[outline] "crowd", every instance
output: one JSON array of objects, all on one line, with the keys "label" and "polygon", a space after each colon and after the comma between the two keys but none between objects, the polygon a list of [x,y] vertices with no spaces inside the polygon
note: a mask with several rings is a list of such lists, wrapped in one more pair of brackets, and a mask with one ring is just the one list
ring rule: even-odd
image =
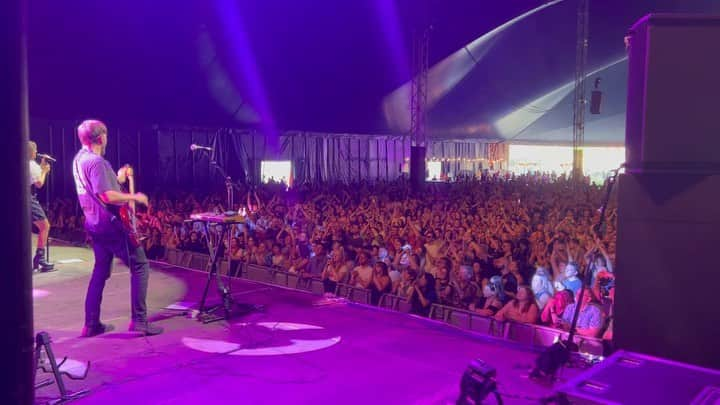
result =
[{"label": "crowd", "polygon": [[[584,335],[611,338],[611,323],[614,282],[612,263],[614,259],[616,210],[611,206],[607,212],[607,225],[599,238],[593,226],[597,222],[604,189],[600,186],[570,182],[561,176],[556,178],[526,175],[465,180],[431,185],[420,195],[411,193],[406,182],[325,186],[301,186],[290,190],[275,186],[246,190],[240,205],[234,208],[247,214],[245,223],[233,226],[225,251],[234,272],[240,262],[262,265],[297,273],[302,278],[322,279],[327,296],[334,295],[338,282],[369,290],[372,304],[377,304],[383,294],[394,294],[409,300],[413,313],[427,316],[432,303],[462,308],[501,320],[542,324],[568,330],[586,269],[590,272],[591,283],[581,305],[577,331]],[[207,253],[206,236],[201,224],[186,221],[193,212],[225,212],[223,196],[210,196],[200,199],[192,194],[153,196],[149,209],[139,214],[139,231],[145,235],[147,257],[160,259],[169,247]],[[68,230],[81,228],[82,219],[72,215],[69,204],[58,203],[51,212],[52,227]]]},{"label": "crowd", "polygon": [[51,226],[50,231],[50,237],[67,241],[82,243],[86,242],[86,233],[84,229],[85,218],[76,200],[66,199],[54,199],[46,211],[47,216]]}]

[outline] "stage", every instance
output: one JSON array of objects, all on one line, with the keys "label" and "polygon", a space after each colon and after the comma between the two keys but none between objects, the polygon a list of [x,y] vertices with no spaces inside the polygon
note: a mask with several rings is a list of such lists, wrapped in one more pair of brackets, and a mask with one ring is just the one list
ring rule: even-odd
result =
[{"label": "stage", "polygon": [[[500,392],[522,397],[539,398],[551,394],[553,388],[527,379],[526,375],[537,354],[528,348],[476,335],[436,322],[408,315],[355,304],[316,305],[320,298],[308,293],[237,279],[232,282],[234,297],[240,302],[265,305],[265,310],[210,324],[203,324],[179,312],[165,309],[169,304],[198,302],[207,277],[206,273],[155,263],[152,268],[148,298],[149,314],[166,332],[158,336],[144,337],[127,331],[129,316],[129,275],[126,267],[116,261],[104,295],[102,321],[116,326],[113,332],[93,338],[81,338],[84,296],[92,265],[92,252],[85,248],[52,246],[50,255],[59,271],[33,275],[35,332],[46,331],[51,335],[56,356],[92,362],[87,379],[79,381],[65,380],[70,391],[89,389],[90,393],[76,403],[174,404],[221,403],[274,404],[278,403],[331,404],[450,404],[457,398],[460,378],[471,359],[480,359],[496,367]],[[59,394],[55,384],[36,391],[36,403],[45,403]],[[503,397],[505,403],[532,403],[538,400]],[[579,370],[566,369],[562,379],[573,377]],[[209,295],[217,302],[217,293],[213,288]],[[39,372],[38,379],[52,376]]]}]

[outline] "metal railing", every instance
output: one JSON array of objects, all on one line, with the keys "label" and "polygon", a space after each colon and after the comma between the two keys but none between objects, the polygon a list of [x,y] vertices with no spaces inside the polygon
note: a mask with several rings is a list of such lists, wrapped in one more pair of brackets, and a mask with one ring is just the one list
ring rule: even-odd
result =
[{"label": "metal railing", "polygon": [[[437,304],[432,304],[429,315],[431,319],[438,320],[462,329],[535,347],[546,347],[552,345],[558,339],[567,339],[568,332],[540,325],[520,323],[512,321],[499,321],[492,317],[486,317],[464,309]],[[299,274],[272,267],[240,262],[235,277],[271,284],[321,295],[325,290],[321,279],[313,277],[303,277]],[[165,260],[168,264],[200,270],[208,271],[209,255],[173,249],[167,249]],[[334,294],[353,302],[364,304],[370,304],[370,291],[344,283],[337,283]],[[406,313],[410,313],[410,304],[406,298],[390,294],[383,294],[380,298],[378,306],[386,309]],[[577,335],[574,339],[581,351],[595,355],[601,355],[603,350],[602,339]],[[228,274],[230,266],[227,260],[223,259],[219,267],[221,274]]]}]

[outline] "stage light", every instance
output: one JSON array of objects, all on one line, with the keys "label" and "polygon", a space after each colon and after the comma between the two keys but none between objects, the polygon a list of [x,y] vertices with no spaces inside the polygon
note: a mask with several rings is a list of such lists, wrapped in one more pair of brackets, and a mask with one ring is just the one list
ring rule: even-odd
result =
[{"label": "stage light", "polygon": [[566,343],[560,339],[556,339],[555,343],[549,347],[537,358],[535,366],[530,375],[531,378],[542,378],[550,376],[554,377],[558,369],[562,366],[567,363],[570,355],[570,351]]},{"label": "stage light", "polygon": [[473,360],[470,364],[462,376],[460,387],[460,395],[456,403],[457,405],[472,404],[481,404],[486,397],[491,393],[495,395],[497,402],[501,404],[502,402],[500,395],[497,391],[496,374],[496,369],[481,360]]}]

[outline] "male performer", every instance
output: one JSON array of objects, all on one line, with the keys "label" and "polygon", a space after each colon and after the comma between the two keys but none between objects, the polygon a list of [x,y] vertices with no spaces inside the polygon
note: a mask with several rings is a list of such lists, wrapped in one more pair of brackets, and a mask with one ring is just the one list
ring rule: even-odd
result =
[{"label": "male performer", "polygon": [[31,216],[33,224],[38,228],[38,234],[36,252],[33,261],[33,271],[49,272],[55,270],[53,263],[47,262],[45,256],[45,248],[47,245],[49,234],[50,224],[44,211],[37,198],[37,191],[44,186],[47,175],[51,169],[49,163],[43,158],[40,165],[36,162],[37,156],[37,146],[35,142],[29,141],[28,145],[29,155],[30,189],[30,200]]},{"label": "male performer", "polygon": [[95,262],[85,301],[85,324],[81,336],[89,337],[101,334],[114,329],[112,325],[100,323],[100,309],[105,282],[111,276],[111,267],[114,256],[118,257],[130,268],[131,284],[131,320],[129,330],[143,333],[145,335],[156,335],[162,333],[163,329],[147,322],[146,300],[149,271],[149,267],[143,247],[136,247],[131,243],[118,215],[119,207],[131,201],[144,205],[148,205],[148,197],[142,193],[129,194],[121,191],[120,183],[125,183],[130,167],[122,167],[116,175],[108,161],[103,158],[108,140],[107,128],[102,122],[94,120],[86,120],[78,128],[78,135],[82,147],[73,160],[73,173],[79,201],[86,218],[85,227],[92,239]]}]

